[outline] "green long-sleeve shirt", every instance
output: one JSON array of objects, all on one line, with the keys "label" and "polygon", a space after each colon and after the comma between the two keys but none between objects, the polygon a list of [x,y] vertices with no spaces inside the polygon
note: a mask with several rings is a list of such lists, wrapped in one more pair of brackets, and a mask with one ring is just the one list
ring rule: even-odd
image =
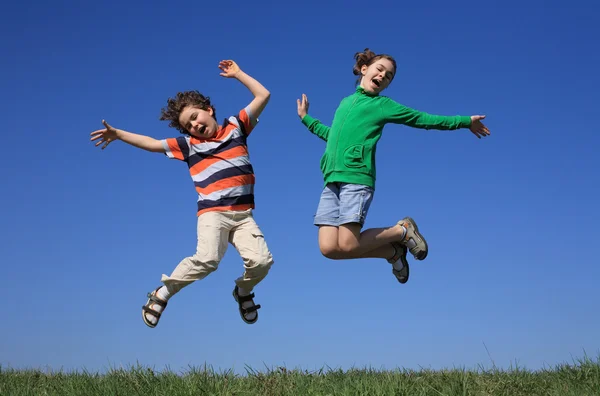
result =
[{"label": "green long-sleeve shirt", "polygon": [[367,93],[360,85],[353,94],[343,99],[335,113],[332,126],[328,127],[309,115],[303,117],[302,122],[311,132],[327,142],[326,150],[321,159],[321,170],[323,174],[325,183],[340,182],[365,185],[375,188],[376,170],[375,157],[377,144],[386,123],[404,124],[411,127],[426,129],[451,130],[470,127],[471,121],[470,116],[445,116],[433,115],[415,110],[402,105],[387,97]]}]

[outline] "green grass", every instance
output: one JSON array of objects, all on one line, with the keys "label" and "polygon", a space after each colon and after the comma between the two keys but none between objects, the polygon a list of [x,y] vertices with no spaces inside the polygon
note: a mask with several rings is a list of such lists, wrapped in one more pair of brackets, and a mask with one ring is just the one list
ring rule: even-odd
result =
[{"label": "green grass", "polygon": [[562,364],[552,368],[533,371],[517,368],[506,370],[462,369],[440,370],[406,370],[380,371],[369,369],[353,369],[348,371],[327,369],[311,372],[281,368],[259,372],[248,368],[246,375],[237,375],[232,372],[216,372],[208,367],[191,369],[184,373],[179,374],[169,371],[159,372],[139,366],[128,369],[113,369],[105,374],[82,372],[45,372],[33,370],[14,370],[0,367],[0,396],[42,396],[51,395],[70,396],[81,395],[89,396],[104,395],[109,396],[142,395],[146,396],[213,395],[303,395],[367,395],[371,396],[386,395],[434,396],[447,395],[484,395],[531,396],[538,395],[575,396],[600,395],[600,360],[592,360],[585,358],[570,364]]}]

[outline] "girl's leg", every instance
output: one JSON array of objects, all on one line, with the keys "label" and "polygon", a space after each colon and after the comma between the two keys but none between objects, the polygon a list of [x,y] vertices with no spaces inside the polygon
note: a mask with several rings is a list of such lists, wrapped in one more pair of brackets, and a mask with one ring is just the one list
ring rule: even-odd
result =
[{"label": "girl's leg", "polygon": [[[362,226],[356,222],[349,224],[344,224],[339,227],[338,241],[340,250],[344,253],[359,257],[376,252],[381,253],[383,248],[383,252],[388,251],[392,251],[391,242],[400,242],[404,236],[405,232],[403,227],[397,224],[391,227],[379,228],[371,228],[361,232]],[[381,258],[389,258],[391,254],[386,257]],[[389,245],[390,250],[386,250]]]},{"label": "girl's leg", "polygon": [[[391,232],[389,228],[369,229],[360,234],[360,225],[355,224],[351,225],[342,225],[341,227],[321,226],[319,229],[319,243],[322,254],[333,260],[364,258],[382,258],[387,260],[393,267],[393,273],[397,280],[402,284],[408,282],[409,272],[408,262],[406,259],[406,248],[402,245],[396,242],[392,243],[382,242],[385,244],[379,245]],[[352,233],[353,243],[357,244],[358,248],[350,251],[341,249],[339,245],[339,233]],[[371,250],[367,250],[369,245],[375,246],[379,246]]]},{"label": "girl's leg", "polygon": [[359,223],[343,224],[339,227],[325,226],[319,226],[319,245],[322,254],[331,259],[379,258],[389,259],[394,255],[396,250],[391,244],[391,242],[400,241],[404,235],[404,229],[398,225],[386,228],[376,228],[368,229],[361,233],[361,226]]},{"label": "girl's leg", "polygon": [[395,249],[390,243],[401,241],[404,236],[405,229],[399,225],[382,228],[374,228],[361,231],[373,198],[373,188],[363,185],[340,183],[338,187],[336,204],[339,208],[338,215],[338,224],[331,226],[325,223],[320,223],[319,232],[319,243],[322,254],[329,258],[338,259],[366,258],[368,257],[389,259],[394,255]]},{"label": "girl's leg", "polygon": [[330,183],[323,190],[315,218],[314,224],[319,226],[319,245],[321,253],[326,257],[333,259],[373,258],[384,258],[389,260],[395,256],[397,251],[391,242],[400,242],[409,237],[410,243],[414,239],[418,239],[419,244],[408,246],[413,254],[418,253],[417,259],[425,259],[427,247],[411,218],[411,224],[405,221],[401,224],[383,228],[372,228],[361,232],[369,208],[373,197],[373,189],[368,186],[342,183]]}]

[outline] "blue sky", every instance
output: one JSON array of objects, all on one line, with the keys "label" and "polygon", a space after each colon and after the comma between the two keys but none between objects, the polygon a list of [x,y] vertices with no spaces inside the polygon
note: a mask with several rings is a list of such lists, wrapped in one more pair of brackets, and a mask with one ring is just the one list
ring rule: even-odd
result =
[{"label": "blue sky", "polygon": [[[592,2],[442,2],[307,2],[298,3],[247,2],[231,3],[182,1],[157,5],[146,2],[71,2],[7,4],[0,16],[0,82],[3,136],[8,147],[2,157],[0,276],[5,304],[0,321],[0,362],[1,366],[100,370],[137,364],[177,370],[205,364],[242,371],[244,366],[335,367],[411,368],[492,365],[484,344],[498,367],[516,363],[533,369],[599,353],[600,320],[597,314],[599,269],[596,253],[600,203],[597,115],[600,60],[596,46],[598,5]],[[157,118],[168,97],[181,90],[197,89],[211,97],[221,119],[247,105],[252,96],[239,82],[219,77],[218,61],[231,58],[273,92],[271,100],[248,144],[257,176],[255,216],[277,261],[267,279],[255,289],[261,306],[259,323],[249,326],[242,322],[230,294],[243,263],[231,246],[216,273],[175,295],[157,329],[146,328],[139,313],[149,291],[195,248],[195,193],[184,164],[116,142],[102,152],[88,140],[103,118],[116,127],[162,139],[179,134]],[[340,100],[354,91],[353,54],[367,47],[396,56],[399,70],[386,95],[405,105],[435,114],[485,114],[492,136],[480,141],[467,131],[427,131],[389,124],[378,147],[378,182],[366,227],[391,225],[407,214],[415,218],[431,246],[427,261],[412,262],[410,282],[400,286],[384,260],[329,261],[320,255],[312,219],[323,184],[318,163],[325,145],[298,122],[295,100],[306,92],[312,115],[329,124]]]}]

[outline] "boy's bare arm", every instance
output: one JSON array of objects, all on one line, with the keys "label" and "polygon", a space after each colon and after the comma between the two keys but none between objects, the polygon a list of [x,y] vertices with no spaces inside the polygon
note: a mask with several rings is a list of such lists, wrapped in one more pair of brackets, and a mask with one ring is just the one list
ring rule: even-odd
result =
[{"label": "boy's bare arm", "polygon": [[133,146],[152,152],[165,153],[165,149],[160,141],[154,138],[129,132],[112,127],[103,119],[103,124],[105,125],[105,129],[98,130],[91,133],[91,141],[100,140],[96,143],[96,147],[102,145],[101,150],[105,149],[113,140],[120,140]]},{"label": "boy's bare arm", "polygon": [[219,67],[223,72],[219,75],[229,78],[235,78],[247,87],[253,95],[254,98],[249,105],[249,110],[253,118],[258,118],[268,103],[270,98],[270,92],[260,83],[258,81],[241,70],[235,62],[231,60],[225,60],[220,62]]}]

